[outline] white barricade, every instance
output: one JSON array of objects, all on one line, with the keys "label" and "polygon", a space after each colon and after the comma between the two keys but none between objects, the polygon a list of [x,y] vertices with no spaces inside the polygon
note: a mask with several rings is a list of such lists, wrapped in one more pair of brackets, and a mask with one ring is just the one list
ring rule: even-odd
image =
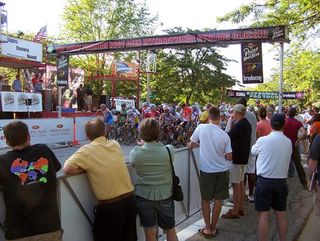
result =
[{"label": "white barricade", "polygon": [[[28,125],[29,130],[32,144],[39,144],[37,143],[49,144],[72,141],[73,139],[73,118],[56,118],[51,119],[23,119],[22,121]],[[10,119],[6,119],[4,120],[0,120],[0,148],[7,147],[3,131],[3,127],[10,122],[14,120]]]},{"label": "white barricade", "polygon": [[75,118],[75,122],[76,128],[75,126],[76,133],[75,140],[79,141],[83,141],[87,140],[87,138],[85,132],[84,124],[88,121],[93,119],[97,117],[93,116],[91,117],[77,117]]}]

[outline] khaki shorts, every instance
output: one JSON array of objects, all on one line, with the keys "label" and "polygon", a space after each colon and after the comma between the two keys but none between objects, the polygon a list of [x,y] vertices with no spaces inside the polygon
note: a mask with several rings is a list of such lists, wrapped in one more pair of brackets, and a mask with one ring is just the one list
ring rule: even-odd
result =
[{"label": "khaki shorts", "polygon": [[244,181],[244,179],[246,168],[247,165],[236,164],[232,164],[231,166],[230,173],[230,182],[233,183],[239,184],[239,183]]},{"label": "khaki shorts", "polygon": [[58,231],[47,233],[31,236],[23,238],[16,239],[10,240],[5,240],[8,241],[61,241],[62,239],[63,232],[62,230],[58,230]]},{"label": "khaki shorts", "polygon": [[202,200],[211,201],[212,199],[217,200],[224,200],[229,198],[229,188],[228,190],[229,182],[229,171],[220,172],[214,173],[207,173],[200,171],[200,189]]},{"label": "khaki shorts", "polygon": [[92,103],[92,96],[90,95],[89,94],[86,98],[86,103],[87,105],[91,105]]}]

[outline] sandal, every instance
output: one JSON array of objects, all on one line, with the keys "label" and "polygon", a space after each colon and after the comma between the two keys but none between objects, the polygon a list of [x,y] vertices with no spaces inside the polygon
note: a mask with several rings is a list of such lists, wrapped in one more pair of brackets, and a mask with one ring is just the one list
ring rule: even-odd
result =
[{"label": "sandal", "polygon": [[201,228],[203,229],[199,229],[198,232],[199,234],[205,238],[209,238],[214,237],[217,235],[217,229],[216,232],[213,234],[208,234],[204,233],[205,228]]},{"label": "sandal", "polygon": [[232,213],[232,209],[228,209],[230,210],[226,213],[222,215],[222,218],[231,219],[239,219],[240,215],[239,217],[239,214],[234,214]]}]

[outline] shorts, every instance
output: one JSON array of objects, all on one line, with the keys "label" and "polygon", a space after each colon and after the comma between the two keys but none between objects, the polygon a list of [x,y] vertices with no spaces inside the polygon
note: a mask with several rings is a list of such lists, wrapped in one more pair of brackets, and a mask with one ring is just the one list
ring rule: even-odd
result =
[{"label": "shorts", "polygon": [[88,105],[92,105],[92,96],[90,95],[89,94],[86,98],[86,104]]},{"label": "shorts", "polygon": [[273,179],[265,178],[258,176],[257,179],[255,195],[255,209],[258,211],[269,211],[270,209],[271,208],[277,211],[285,211],[287,205],[288,187],[286,183],[286,179]]},{"label": "shorts", "polygon": [[36,235],[31,236],[22,238],[7,240],[8,241],[61,241],[62,239],[63,234],[63,230],[60,230],[52,232]]},{"label": "shorts", "polygon": [[200,189],[202,200],[211,201],[212,199],[217,200],[224,200],[229,198],[229,171],[220,172],[214,173],[206,173],[202,171],[200,171]]},{"label": "shorts", "polygon": [[248,162],[245,173],[251,174],[255,174],[256,170],[256,156],[255,156],[251,154],[249,156]]},{"label": "shorts", "polygon": [[247,165],[237,164],[233,164],[231,165],[230,174],[230,182],[232,183],[239,184],[239,183],[244,181],[246,166]]},{"label": "shorts", "polygon": [[140,223],[142,227],[147,228],[156,227],[157,225],[164,230],[172,229],[175,225],[174,212],[174,203],[171,197],[167,199],[161,200],[150,200],[137,196],[135,196],[136,205],[139,218],[140,218]]}]

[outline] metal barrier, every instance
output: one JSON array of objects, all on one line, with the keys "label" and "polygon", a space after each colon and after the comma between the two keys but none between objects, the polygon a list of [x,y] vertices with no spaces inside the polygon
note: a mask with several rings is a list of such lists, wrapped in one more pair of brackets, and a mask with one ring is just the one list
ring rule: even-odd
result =
[{"label": "metal barrier", "polygon": [[[91,224],[94,218],[93,209],[97,202],[91,189],[86,174],[79,174],[81,175],[69,176],[62,176],[58,177],[58,197],[60,212],[61,224],[64,231],[63,240],[66,241],[88,241],[93,240]],[[193,149],[183,148],[181,149],[176,149],[174,156],[174,163],[176,174],[179,176],[185,197],[184,202],[175,202],[175,216],[177,225],[182,223],[201,209],[201,201],[199,183],[199,173],[197,165],[197,162],[199,154],[199,149]],[[3,225],[5,210],[2,193],[1,191],[0,196],[0,241],[4,241],[4,234]],[[137,218],[137,223],[138,241],[145,241],[143,229],[140,227],[139,218]],[[128,164],[128,168],[133,184],[134,182],[134,171],[130,164]]]}]

